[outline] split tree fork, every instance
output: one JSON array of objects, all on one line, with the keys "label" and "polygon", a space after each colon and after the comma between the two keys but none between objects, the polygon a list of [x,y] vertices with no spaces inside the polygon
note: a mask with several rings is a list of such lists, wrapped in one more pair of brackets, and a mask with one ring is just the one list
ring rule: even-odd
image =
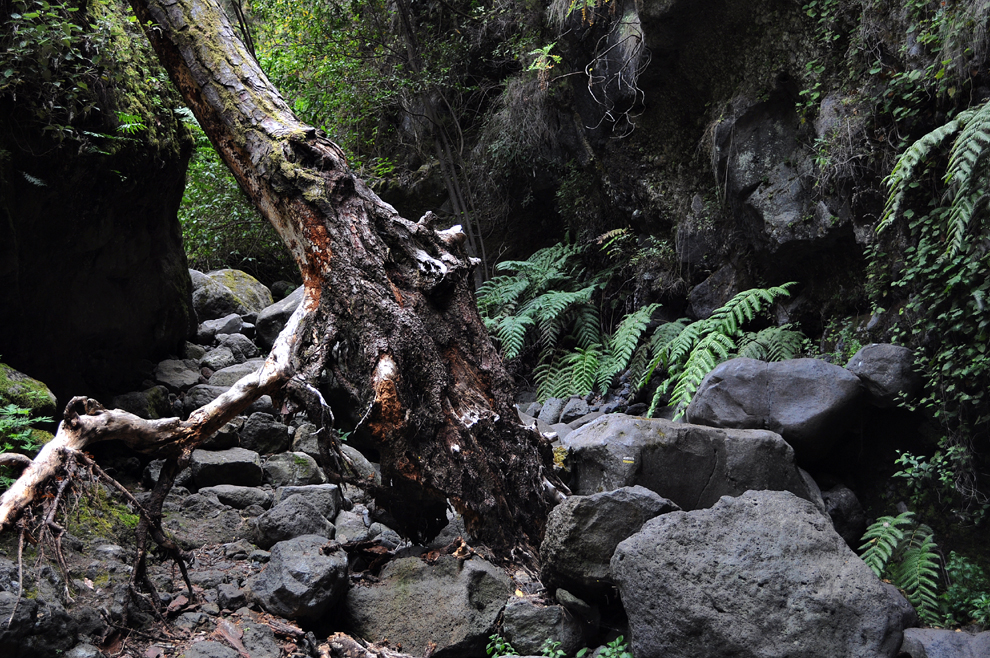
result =
[{"label": "split tree fork", "polygon": [[[259,372],[243,378],[219,398],[192,413],[188,419],[145,420],[82,397],[71,400],[56,435],[0,501],[0,531],[19,524],[59,536],[62,531],[49,513],[31,516],[31,503],[62,494],[57,482],[67,469],[93,469],[81,449],[100,441],[118,438],[136,450],[168,459],[138,528],[137,583],[151,584],[142,574],[147,535],[181,557],[160,531],[160,509],[165,496],[194,449],[263,394],[268,394],[284,409],[303,409],[319,426],[330,427],[334,419],[327,398],[340,413],[353,413],[357,431],[380,451],[383,486],[373,493],[411,535],[436,533],[444,524],[447,499],[463,515],[468,531],[502,558],[526,562],[541,538],[546,518],[562,487],[549,469],[550,451],[539,435],[520,426],[510,398],[511,383],[478,315],[469,279],[474,264],[463,254],[464,233],[457,227],[440,231],[431,226],[429,214],[417,223],[402,218],[349,170],[341,149],[295,116],[248,53],[215,0],[132,0],[133,7],[162,63],[213,144],[264,217],[273,225],[300,267],[306,294]],[[323,430],[321,444],[324,466],[338,473],[341,454],[332,432]]]}]

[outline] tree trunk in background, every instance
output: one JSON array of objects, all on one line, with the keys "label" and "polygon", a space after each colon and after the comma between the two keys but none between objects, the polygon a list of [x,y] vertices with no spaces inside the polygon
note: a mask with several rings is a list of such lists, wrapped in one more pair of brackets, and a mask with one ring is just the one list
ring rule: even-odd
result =
[{"label": "tree trunk in background", "polygon": [[463,232],[456,228],[437,232],[425,218],[416,224],[400,217],[350,172],[341,149],[294,115],[241,44],[223,12],[213,0],[132,0],[133,6],[165,68],[215,146],[259,209],[277,230],[298,263],[305,285],[304,312],[288,345],[284,376],[305,384],[288,390],[319,390],[339,413],[356,410],[356,434],[379,450],[384,489],[377,497],[409,532],[435,533],[447,522],[443,515],[446,498],[463,514],[469,531],[504,555],[514,546],[538,543],[553,496],[546,469],[548,452],[538,435],[521,427],[510,400],[511,383],[477,313],[470,277],[473,266],[462,252]]}]

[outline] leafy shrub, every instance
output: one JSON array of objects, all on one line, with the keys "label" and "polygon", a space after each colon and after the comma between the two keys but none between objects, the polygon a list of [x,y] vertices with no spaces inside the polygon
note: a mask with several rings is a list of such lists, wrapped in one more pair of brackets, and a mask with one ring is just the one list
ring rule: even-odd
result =
[{"label": "leafy shrub", "polygon": [[972,451],[961,445],[953,443],[942,438],[939,449],[932,456],[916,455],[909,451],[899,451],[895,464],[902,468],[892,475],[906,484],[909,497],[913,505],[919,508],[931,505],[937,513],[951,512],[958,518],[980,523],[990,509],[990,504],[978,496],[966,495],[967,489],[960,486],[961,480],[974,471]]},{"label": "leafy shrub", "polygon": [[31,107],[36,119],[58,140],[72,132],[68,125],[78,117],[87,115],[97,107],[97,96],[93,91],[98,83],[106,38],[106,34],[88,23],[78,8],[65,2],[50,2],[46,0],[13,0],[7,24],[0,35],[0,96],[8,95],[18,103]]},{"label": "leafy shrub", "polygon": [[518,653],[505,638],[496,633],[488,637],[490,641],[486,648],[487,655],[491,658],[499,658],[505,656],[517,656]]},{"label": "leafy shrub", "polygon": [[[607,643],[599,654],[599,658],[633,658],[633,655],[629,648],[628,643],[625,641],[624,636],[620,635],[609,643]],[[575,658],[583,658],[591,656],[591,648],[585,648],[578,652]]]},{"label": "leafy shrub", "polygon": [[940,598],[946,611],[946,625],[955,626],[973,622],[986,626],[990,625],[990,582],[983,569],[966,558],[952,551],[945,567],[946,578],[948,586]]}]

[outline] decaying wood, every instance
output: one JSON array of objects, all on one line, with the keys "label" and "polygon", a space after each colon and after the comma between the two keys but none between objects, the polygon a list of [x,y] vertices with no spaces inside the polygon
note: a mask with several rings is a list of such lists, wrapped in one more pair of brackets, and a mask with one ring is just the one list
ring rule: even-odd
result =
[{"label": "decaying wood", "polygon": [[417,224],[402,218],[350,171],[340,149],[311,126],[299,122],[241,44],[222,11],[213,0],[133,0],[134,8],[165,68],[215,146],[255,204],[281,236],[299,265],[308,298],[307,325],[294,333],[300,338],[291,353],[292,379],[319,391],[342,427],[379,451],[384,488],[376,497],[415,536],[434,534],[444,526],[447,499],[463,514],[468,530],[505,556],[514,545],[539,542],[552,498],[549,451],[536,433],[522,428],[511,404],[511,383],[477,313],[470,277],[474,265],[463,252],[464,233],[457,227],[438,231],[426,217]]},{"label": "decaying wood", "polygon": [[154,534],[154,518],[173,480],[197,446],[261,395],[270,394],[283,406],[302,406],[315,421],[332,420],[380,454],[383,485],[376,493],[376,503],[391,510],[407,534],[414,537],[434,535],[446,524],[447,500],[463,515],[468,531],[505,559],[529,555],[542,536],[547,513],[564,489],[547,465],[552,463],[548,445],[535,432],[522,427],[510,402],[511,383],[477,313],[470,277],[474,264],[463,252],[464,233],[458,226],[438,231],[429,215],[415,223],[402,218],[349,170],[343,152],[317,130],[299,121],[263,74],[214,0],[132,0],[133,7],[160,59],[209,138],[256,206],[280,235],[299,266],[305,289],[303,301],[281,334],[261,371],[241,380],[225,394],[183,420],[177,418],[149,421],[81,397],[71,400],[56,435],[0,501],[0,530],[10,526],[72,455],[97,442],[116,438],[140,451],[168,458],[139,531]]}]

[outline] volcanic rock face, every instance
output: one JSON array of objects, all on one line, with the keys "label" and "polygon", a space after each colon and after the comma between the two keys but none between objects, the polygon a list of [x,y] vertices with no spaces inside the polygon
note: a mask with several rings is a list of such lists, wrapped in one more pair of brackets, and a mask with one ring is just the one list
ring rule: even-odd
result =
[{"label": "volcanic rock face", "polygon": [[669,513],[647,522],[641,531],[618,545],[610,566],[629,617],[635,655],[684,658],[700,656],[761,658],[775,656],[875,658],[896,656],[904,628],[916,619],[912,608],[896,590],[880,581],[835,532],[827,515],[788,492],[761,491],[722,499],[712,509]]}]

